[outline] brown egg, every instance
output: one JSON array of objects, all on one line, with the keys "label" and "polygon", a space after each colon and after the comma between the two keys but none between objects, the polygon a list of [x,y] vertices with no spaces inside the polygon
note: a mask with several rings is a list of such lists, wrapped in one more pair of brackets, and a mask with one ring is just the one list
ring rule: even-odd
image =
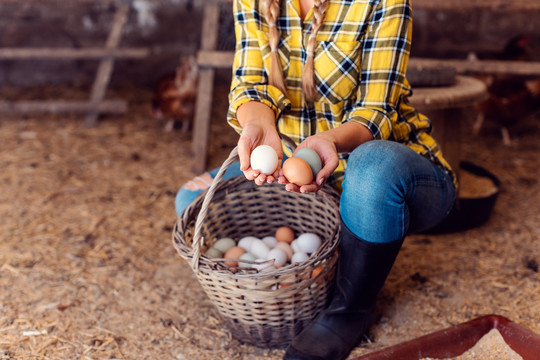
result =
[{"label": "brown egg", "polygon": [[291,157],[286,160],[283,164],[283,173],[285,177],[289,182],[299,186],[310,184],[313,180],[313,173],[308,163],[304,160],[300,158],[296,157]]},{"label": "brown egg", "polygon": [[316,268],[312,270],[311,274],[311,278],[315,278],[316,277],[322,272],[323,268],[322,266],[320,266],[316,267]]},{"label": "brown egg", "polygon": [[[321,266],[317,266],[311,273],[310,279],[311,278],[315,278],[323,271],[323,267]],[[320,285],[322,285],[325,281],[324,277],[320,277],[322,278],[316,281],[316,283]]]},{"label": "brown egg", "polygon": [[[235,246],[230,249],[224,254],[224,258],[229,259],[239,259],[242,254],[246,253],[246,250],[238,246]],[[234,261],[224,261],[225,264],[230,267],[234,267],[238,266],[238,262]]]},{"label": "brown egg", "polygon": [[282,226],[276,230],[275,237],[278,242],[285,242],[289,244],[293,241],[295,236],[294,231],[290,228],[286,226]]},{"label": "brown egg", "polygon": [[277,248],[283,250],[287,255],[287,260],[290,261],[292,257],[294,252],[292,248],[288,242],[282,241],[283,242],[278,242],[274,248]]}]

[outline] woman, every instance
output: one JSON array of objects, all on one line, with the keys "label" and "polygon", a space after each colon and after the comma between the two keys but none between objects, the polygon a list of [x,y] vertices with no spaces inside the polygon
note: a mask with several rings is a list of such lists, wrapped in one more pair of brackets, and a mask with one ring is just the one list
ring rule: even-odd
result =
[{"label": "woman", "polygon": [[[242,175],[260,185],[278,180],[290,192],[317,192],[326,182],[334,185],[341,193],[340,208],[342,227],[336,283],[330,305],[292,341],[285,354],[285,359],[345,359],[370,328],[377,294],[382,287],[407,234],[427,230],[441,221],[450,211],[455,199],[456,177],[430,133],[430,121],[407,103],[412,91],[405,77],[411,42],[411,12],[409,0],[235,0],[234,9],[237,46],[233,69],[228,122],[240,134],[238,149],[240,161],[235,168],[229,168],[227,176]],[[264,175],[250,168],[249,159],[252,150],[260,144],[270,145],[278,152],[280,160],[294,152],[280,140],[280,134],[286,135],[300,148],[307,147],[317,151],[324,165],[313,183],[299,187],[287,181],[280,169],[271,175]],[[196,180],[183,187],[177,196],[177,212],[181,211],[200,190]],[[203,175],[209,183],[215,172]]]}]

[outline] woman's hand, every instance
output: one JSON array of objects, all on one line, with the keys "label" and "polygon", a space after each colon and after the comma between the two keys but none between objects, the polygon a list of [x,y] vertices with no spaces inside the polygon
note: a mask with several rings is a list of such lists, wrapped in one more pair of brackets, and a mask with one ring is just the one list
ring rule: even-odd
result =
[{"label": "woman's hand", "polygon": [[300,187],[296,185],[289,183],[281,170],[278,180],[281,184],[286,184],[286,189],[290,191],[299,192],[315,192],[321,189],[328,178],[335,170],[339,164],[338,153],[343,153],[352,152],[356,147],[365,142],[373,140],[371,132],[363,125],[359,123],[349,121],[335,128],[316,134],[305,139],[299,146],[296,151],[300,148],[307,147],[317,152],[321,160],[323,167],[319,172],[314,182]]},{"label": "woman's hand", "polygon": [[[267,106],[261,103],[252,101],[244,104],[239,108],[237,113],[238,119],[242,127],[242,131],[238,143],[238,153],[240,160],[240,168],[248,180],[253,180],[258,185],[262,185],[266,182],[271,183],[277,179],[282,162],[283,156],[281,141],[275,125],[275,116],[273,111]],[[250,157],[253,150],[258,146],[262,144],[272,146],[278,155],[278,165],[273,174],[266,175],[257,170],[251,169]]]},{"label": "woman's hand", "polygon": [[327,133],[327,132],[323,132],[307,138],[299,145],[295,152],[302,148],[309,148],[315,151],[320,157],[323,167],[318,173],[314,181],[310,184],[299,186],[287,181],[281,169],[280,172],[278,182],[282,184],[286,184],[286,190],[296,192],[307,193],[319,191],[326,181],[336,169],[339,163],[338,152],[333,138]]}]

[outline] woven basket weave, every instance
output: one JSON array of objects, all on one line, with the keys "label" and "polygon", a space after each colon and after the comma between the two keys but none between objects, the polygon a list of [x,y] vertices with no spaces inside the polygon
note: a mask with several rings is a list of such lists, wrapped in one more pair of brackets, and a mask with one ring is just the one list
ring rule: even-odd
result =
[{"label": "woven basket weave", "polygon": [[[205,292],[216,307],[232,335],[240,341],[262,347],[284,347],[326,306],[336,267],[339,230],[339,194],[329,186],[314,194],[301,194],[285,191],[283,184],[266,184],[260,187],[242,176],[222,181],[224,171],[235,161],[239,161],[236,147],[222,166],[209,189],[188,206],[179,217],[173,232],[173,243],[177,251],[191,266]],[[260,238],[273,234],[279,226],[290,226],[297,235],[304,232],[311,232],[320,236],[323,241],[321,248],[304,262],[286,266],[272,271],[260,272],[252,268],[230,268],[219,259],[211,259],[203,253],[220,238],[229,237],[237,240],[245,236],[252,235]]]}]

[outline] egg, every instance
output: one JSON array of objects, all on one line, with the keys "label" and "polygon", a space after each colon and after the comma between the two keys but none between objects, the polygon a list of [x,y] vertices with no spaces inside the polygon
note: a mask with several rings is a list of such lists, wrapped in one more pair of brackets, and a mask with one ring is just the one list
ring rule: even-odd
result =
[{"label": "egg", "polygon": [[273,248],[276,244],[277,243],[277,239],[273,236],[266,236],[262,238],[262,241],[267,244],[269,248]]},{"label": "egg", "polygon": [[204,254],[210,258],[220,258],[223,256],[223,252],[213,247],[210,247]]},{"label": "egg", "polygon": [[263,174],[271,174],[275,171],[278,166],[278,155],[272,147],[268,145],[261,145],[256,147],[251,154],[250,159],[251,169],[260,171]]},{"label": "egg", "polygon": [[287,260],[291,260],[292,256],[293,256],[294,252],[291,246],[286,242],[279,242],[275,245],[274,249],[280,249],[284,251],[287,255]]},{"label": "egg", "polygon": [[310,184],[313,180],[313,173],[309,164],[304,160],[298,157],[293,156],[287,159],[283,164],[282,170],[285,177],[289,182],[299,186]]},{"label": "egg", "polygon": [[294,157],[297,157],[302,159],[306,161],[309,165],[312,171],[313,175],[313,179],[315,179],[317,174],[321,169],[322,167],[322,163],[320,158],[318,154],[313,150],[309,148],[302,148],[297,151],[294,155]]},{"label": "egg", "polygon": [[303,251],[299,248],[297,239],[296,239],[291,242],[291,246],[294,252],[301,252]]},{"label": "egg", "polygon": [[[239,259],[245,252],[246,254],[246,250],[238,246],[235,246],[231,248],[225,253],[224,258],[229,259]],[[224,261],[225,265],[232,267],[234,267],[238,266],[238,262],[236,261],[232,261],[228,260],[230,261]]]},{"label": "egg", "polygon": [[271,261],[269,261],[265,259],[258,258],[258,259],[254,260],[258,263],[253,265],[252,267],[260,271],[261,272],[265,272],[269,271],[274,270],[276,269],[274,265],[272,265]]},{"label": "egg", "polygon": [[302,252],[295,252],[292,256],[290,261],[291,261],[292,264],[296,263],[300,263],[308,259],[309,256],[306,253]]},{"label": "egg", "polygon": [[226,253],[229,249],[235,246],[236,246],[236,242],[231,238],[225,237],[227,238],[222,238],[216,241],[213,246],[216,249],[222,252],[222,253]]},{"label": "egg", "polygon": [[267,260],[274,260],[274,261],[273,265],[277,268],[281,267],[286,264],[287,259],[287,255],[283,250],[274,248],[268,253]]},{"label": "egg", "polygon": [[323,268],[322,266],[319,266],[314,269],[313,270],[311,273],[311,278],[315,278],[316,277],[322,272]]},{"label": "egg", "polygon": [[[248,253],[246,252],[240,256],[239,260],[243,260],[254,261],[256,260],[256,256],[250,253]],[[246,262],[241,262],[241,261],[238,263],[239,267],[249,268],[254,266],[254,264]]]},{"label": "egg", "polygon": [[239,246],[246,250],[246,252],[249,252],[251,250],[251,246],[254,240],[259,240],[259,239],[253,236],[245,236],[239,240],[238,245]]},{"label": "egg", "polygon": [[298,247],[303,251],[308,254],[310,254],[316,252],[319,248],[321,246],[322,242],[319,236],[315,234],[311,233],[303,233],[296,239],[298,243]]},{"label": "egg", "polygon": [[293,230],[290,227],[284,226],[277,228],[275,235],[277,242],[285,242],[290,244],[294,239],[295,235]]},{"label": "egg", "polygon": [[261,240],[257,239],[256,239],[251,242],[250,249],[249,251],[258,258],[266,258],[270,250],[269,246]]}]

